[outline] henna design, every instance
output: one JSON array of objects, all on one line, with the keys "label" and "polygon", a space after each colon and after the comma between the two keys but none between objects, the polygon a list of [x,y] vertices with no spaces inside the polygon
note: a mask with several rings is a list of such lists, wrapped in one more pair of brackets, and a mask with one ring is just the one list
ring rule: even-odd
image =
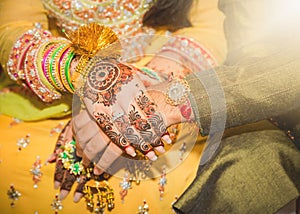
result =
[{"label": "henna design", "polygon": [[65,170],[63,166],[63,164],[61,160],[57,161],[56,164],[55,169],[54,180],[61,183],[64,177]]},{"label": "henna design", "polygon": [[129,111],[129,119],[132,126],[133,124],[135,128],[140,131],[145,131],[149,129],[151,129],[151,127],[147,120],[142,118],[141,117],[138,112],[138,111],[135,110],[135,106],[132,105],[132,110]]},{"label": "henna design", "polygon": [[155,107],[155,103],[150,100],[144,93],[141,89],[141,93],[136,99],[136,101],[138,105],[144,112],[147,116],[153,115],[154,114],[156,110]]},{"label": "henna design", "polygon": [[[145,142],[143,138],[140,138],[136,133],[135,135],[135,130],[129,125],[131,125],[129,119],[125,116],[124,116],[117,118],[115,121],[115,123],[117,127],[120,131],[126,138],[129,141],[133,147],[139,150],[143,153],[145,154],[151,150],[151,147],[149,143]],[[152,135],[151,131],[150,134]]]},{"label": "henna design", "polygon": [[155,113],[155,114],[150,117],[149,116],[149,121],[152,127],[158,136],[162,137],[163,135],[166,131],[166,127],[162,117],[160,113]]},{"label": "henna design", "polygon": [[129,82],[133,79],[133,68],[127,65],[121,63],[116,60],[106,60],[104,61],[95,59],[92,66],[89,68],[89,72],[87,82],[84,87],[84,95],[90,99],[95,103],[96,102],[102,103],[106,106],[112,106],[116,101],[116,95],[121,91],[121,87]]},{"label": "henna design", "polygon": [[111,117],[106,114],[97,112],[93,114],[95,115],[94,116],[101,128],[108,137],[117,145],[122,148],[125,148],[129,146],[130,145],[128,141],[120,134],[116,133],[113,129],[113,124],[111,121]]},{"label": "henna design", "polygon": [[65,190],[70,191],[73,185],[76,180],[76,176],[75,175],[70,173],[69,171],[65,170],[64,178],[61,185],[61,189]]},{"label": "henna design", "polygon": [[152,142],[152,141],[154,137],[153,138],[153,134],[150,130],[146,131],[148,130],[144,131],[140,131],[140,133],[144,140],[148,142]]},{"label": "henna design", "polygon": [[97,62],[91,69],[87,82],[92,89],[98,92],[102,92],[109,89],[110,88],[114,85],[119,77],[120,73],[120,69],[115,65],[111,63],[107,62]]}]

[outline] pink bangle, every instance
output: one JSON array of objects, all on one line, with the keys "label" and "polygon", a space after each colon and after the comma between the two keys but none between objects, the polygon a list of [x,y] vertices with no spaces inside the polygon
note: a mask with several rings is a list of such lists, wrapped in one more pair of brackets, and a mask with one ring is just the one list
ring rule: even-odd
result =
[{"label": "pink bangle", "polygon": [[24,72],[24,62],[26,54],[29,49],[33,44],[35,42],[42,39],[49,38],[51,37],[51,33],[49,31],[41,29],[41,26],[37,23],[34,28],[27,31],[18,38],[10,52],[9,57],[7,64],[7,71],[10,78],[15,81],[19,80],[23,80],[25,79]]}]

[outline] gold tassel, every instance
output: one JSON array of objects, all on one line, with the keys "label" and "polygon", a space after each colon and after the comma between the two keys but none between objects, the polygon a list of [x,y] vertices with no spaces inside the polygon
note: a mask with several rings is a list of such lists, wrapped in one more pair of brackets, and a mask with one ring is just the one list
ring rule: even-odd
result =
[{"label": "gold tassel", "polygon": [[119,43],[119,40],[116,34],[108,27],[94,23],[90,23],[90,24],[79,27],[79,29],[73,32],[70,32],[66,35],[72,43],[72,47],[75,49],[75,53],[79,55],[84,56],[91,58],[97,54],[99,50],[102,50],[106,48],[110,45],[114,43]]}]

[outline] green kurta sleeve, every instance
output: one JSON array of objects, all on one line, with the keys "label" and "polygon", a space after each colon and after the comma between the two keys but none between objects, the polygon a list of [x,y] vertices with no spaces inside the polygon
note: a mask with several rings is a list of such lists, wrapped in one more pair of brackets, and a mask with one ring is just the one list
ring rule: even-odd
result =
[{"label": "green kurta sleeve", "polygon": [[[197,110],[196,114],[202,128],[202,135],[208,135],[212,118],[220,123],[225,119],[225,128],[229,128],[254,122],[272,117],[293,109],[299,106],[300,90],[300,49],[296,47],[287,51],[281,51],[275,54],[257,59],[252,59],[242,62],[235,66],[221,66],[212,71],[201,72],[187,76],[187,80],[191,88],[191,93]],[[225,96],[225,101],[221,98]],[[212,107],[215,107],[212,112]]]}]

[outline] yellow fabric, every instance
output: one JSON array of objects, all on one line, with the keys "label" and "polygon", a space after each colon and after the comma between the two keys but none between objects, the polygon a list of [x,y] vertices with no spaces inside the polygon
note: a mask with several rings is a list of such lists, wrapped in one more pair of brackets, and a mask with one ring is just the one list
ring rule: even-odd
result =
[{"label": "yellow fabric", "polygon": [[[43,163],[53,151],[57,136],[49,137],[50,129],[54,127],[62,120],[66,123],[67,119],[61,120],[48,120],[39,122],[23,123],[16,125],[9,129],[9,124],[13,119],[0,114],[0,134],[2,138],[0,142],[0,170],[2,174],[0,182],[0,207],[1,213],[33,213],[37,211],[39,213],[54,213],[50,205],[55,195],[59,191],[53,189],[53,182],[54,164],[42,167],[43,176],[38,188],[34,190],[33,185],[32,176],[29,171],[37,155],[39,155]],[[171,207],[171,203],[175,200],[175,196],[181,195],[195,177],[201,153],[205,140],[201,138],[186,160],[174,170],[168,172],[164,198],[161,202],[159,198],[158,183],[159,179],[143,181],[140,185],[133,185],[125,199],[125,203],[122,205],[119,195],[120,188],[119,185],[121,178],[113,177],[108,181],[115,191],[115,200],[116,206],[111,213],[137,213],[139,204],[141,206],[145,198],[150,207],[150,213],[172,213]],[[8,51],[12,46],[14,41],[23,32],[30,27],[33,22],[40,22],[47,28],[47,22],[45,14],[41,6],[40,0],[16,0],[12,1],[8,0],[2,0],[0,3],[0,59],[2,66],[7,60]],[[191,14],[194,27],[178,31],[177,34],[187,36],[191,36],[206,47],[215,57],[219,63],[223,62],[226,52],[225,40],[223,30],[223,15],[217,8],[217,0],[200,0],[195,3]],[[63,203],[64,208],[60,213],[89,213],[85,207],[84,199],[77,204],[72,201],[72,193]],[[22,195],[14,208],[10,208],[10,201],[6,194],[10,184],[14,184],[15,188],[20,191]],[[28,132],[31,136],[31,141],[27,148],[18,151],[17,145],[17,140],[25,136]],[[173,154],[173,161],[178,161],[179,150],[175,150]],[[182,135],[188,134],[190,130],[188,125],[183,127]]]},{"label": "yellow fabric", "polygon": [[[66,124],[67,120],[50,120],[39,122],[25,123],[21,123],[10,128],[9,125],[12,121],[12,118],[2,115],[0,117],[0,131],[2,138],[0,144],[0,169],[1,173],[0,190],[0,207],[1,213],[33,213],[36,211],[39,213],[53,213],[52,209],[50,205],[55,195],[60,191],[53,189],[53,177],[55,165],[51,164],[42,166],[41,170],[43,174],[42,179],[38,184],[38,188],[34,190],[33,185],[32,176],[30,170],[37,156],[40,156],[43,164],[52,152],[58,135],[50,136],[50,130],[62,121]],[[172,213],[171,204],[175,199],[173,197],[181,195],[192,181],[196,174],[196,170],[199,162],[200,154],[203,148],[204,141],[197,143],[193,150],[185,161],[178,167],[167,174],[167,184],[165,188],[164,200],[160,201],[159,196],[158,186],[159,179],[142,181],[139,185],[133,184],[133,187],[125,198],[125,203],[122,205],[119,194],[121,178],[113,177],[109,179],[109,183],[115,192],[115,200],[116,206],[111,213],[137,213],[139,205],[142,205],[144,198],[149,205],[151,213]],[[85,203],[83,199],[76,205],[72,200],[72,193],[63,203],[64,208],[60,213],[89,213],[85,207]],[[15,188],[20,191],[22,195],[16,203],[14,208],[10,207],[10,201],[7,196],[6,193],[9,188],[10,184],[14,184]],[[18,151],[17,140],[25,136],[28,132],[30,135],[30,142],[28,146],[20,151]],[[179,150],[174,151],[174,161],[179,161]]]}]

